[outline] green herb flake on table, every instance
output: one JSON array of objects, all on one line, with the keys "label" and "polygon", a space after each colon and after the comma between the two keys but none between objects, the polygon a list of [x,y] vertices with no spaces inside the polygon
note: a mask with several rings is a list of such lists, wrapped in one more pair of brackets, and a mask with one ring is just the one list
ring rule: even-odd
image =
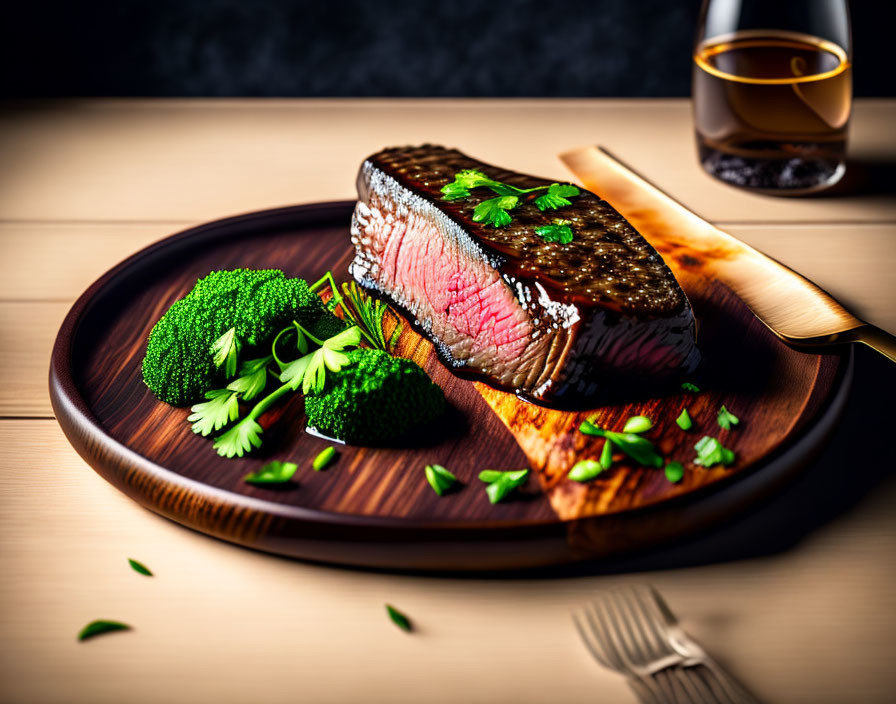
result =
[{"label": "green herb flake on table", "polygon": [[260,470],[250,473],[243,478],[246,483],[260,485],[283,484],[290,481],[297,469],[297,465],[293,463],[274,460],[263,466]]},{"label": "green herb flake on table", "polygon": [[424,469],[426,480],[437,495],[442,496],[457,482],[457,477],[444,467],[436,463],[431,465],[426,465]]}]

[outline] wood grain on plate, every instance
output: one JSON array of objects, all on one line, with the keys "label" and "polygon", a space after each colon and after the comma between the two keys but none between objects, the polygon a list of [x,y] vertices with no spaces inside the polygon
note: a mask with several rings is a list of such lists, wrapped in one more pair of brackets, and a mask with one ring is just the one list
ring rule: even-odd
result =
[{"label": "wood grain on plate", "polygon": [[[548,564],[591,557],[669,539],[704,525],[768,491],[773,481],[816,450],[824,432],[804,442],[814,425],[828,426],[839,408],[846,365],[841,357],[806,355],[783,346],[724,286],[699,276],[699,267],[676,271],[696,310],[705,362],[695,380],[706,390],[697,396],[684,393],[571,413],[540,408],[498,391],[453,377],[437,360],[430,344],[404,325],[399,352],[418,361],[444,389],[451,408],[444,420],[410,447],[376,448],[344,447],[328,471],[313,473],[310,460],[328,443],[305,434],[301,397],[294,397],[264,417],[265,445],[256,456],[240,460],[218,458],[208,440],[192,434],[184,410],[159,403],[142,383],[140,368],[148,332],[167,307],[212,268],[275,267],[313,280],[329,268],[343,279],[351,256],[347,225],[352,203],[342,202],[265,211],[198,226],[148,247],[105,274],[78,300],[61,328],[51,363],[51,395],[56,415],[75,448],[104,477],[145,506],[190,527],[252,547],[318,560],[387,567],[488,569]],[[669,484],[661,471],[640,469],[620,458],[616,466],[588,486],[567,481],[564,474],[577,458],[597,457],[601,444],[575,431],[582,418],[597,414],[599,424],[619,430],[628,415],[648,414],[657,424],[648,434],[668,458],[682,460],[688,468],[683,483]],[[535,476],[513,499],[491,506],[476,476],[481,469],[516,469],[529,464]],[[299,464],[294,484],[280,490],[246,485],[241,478],[273,457]],[[714,435],[738,452],[737,464],[729,468],[695,468],[693,445],[704,434]],[[424,481],[423,466],[437,461],[460,477],[461,488],[440,499]],[[714,417],[721,402],[744,420],[738,430],[720,431]],[[685,404],[696,422],[693,431],[683,433],[673,422]],[[761,473],[767,481],[742,480]]]}]

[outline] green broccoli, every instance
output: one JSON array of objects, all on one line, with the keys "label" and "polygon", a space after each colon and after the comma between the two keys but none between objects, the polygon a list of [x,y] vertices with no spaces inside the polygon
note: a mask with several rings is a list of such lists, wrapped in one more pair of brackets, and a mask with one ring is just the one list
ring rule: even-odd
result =
[{"label": "green broccoli", "polygon": [[305,280],[286,277],[281,270],[236,269],[212,272],[200,280],[184,298],[174,303],[156,324],[150,334],[142,369],[144,381],[158,398],[173,405],[183,405],[200,399],[206,391],[217,388],[224,379],[224,369],[214,363],[212,346],[225,333],[234,328],[236,342],[242,348],[254,348],[270,342],[277,332],[295,320],[319,337],[326,338],[344,329],[346,325],[330,312]]},{"label": "green broccoli", "polygon": [[324,434],[355,444],[377,444],[399,437],[411,428],[429,423],[444,411],[445,401],[442,391],[428,376],[422,368],[411,360],[391,356],[380,350],[362,348],[348,352],[349,364],[335,374],[328,374],[323,390],[306,396],[305,405],[309,425]]}]

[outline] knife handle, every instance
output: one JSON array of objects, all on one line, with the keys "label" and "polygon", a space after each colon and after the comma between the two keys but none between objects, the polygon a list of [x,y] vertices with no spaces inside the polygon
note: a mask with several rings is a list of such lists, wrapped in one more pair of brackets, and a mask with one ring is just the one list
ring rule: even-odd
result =
[{"label": "knife handle", "polygon": [[855,341],[861,342],[882,354],[890,360],[896,363],[896,337],[872,325],[867,324],[855,329],[853,334]]}]

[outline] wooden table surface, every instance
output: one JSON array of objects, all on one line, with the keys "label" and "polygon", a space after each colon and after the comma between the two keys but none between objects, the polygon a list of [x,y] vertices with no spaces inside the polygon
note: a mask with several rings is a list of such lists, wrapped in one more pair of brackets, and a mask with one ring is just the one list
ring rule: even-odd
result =
[{"label": "wooden table surface", "polygon": [[[896,100],[856,101],[851,135],[852,153],[864,178],[830,198],[782,199],[743,193],[704,176],[695,159],[689,103],[683,100],[84,100],[4,104],[0,109],[0,629],[0,700],[12,702],[560,702],[634,702],[622,679],[591,662],[572,628],[569,612],[596,588],[648,580],[662,591],[690,631],[766,702],[892,702],[896,693],[893,659],[896,633],[896,486],[891,438],[896,367],[864,349],[857,350],[854,389],[843,419],[824,454],[796,483],[762,506],[704,536],[643,555],[572,570],[468,578],[386,574],[301,563],[240,549],[186,530],[141,508],[106,484],[71,449],[52,416],[46,384],[50,348],[65,312],[89,282],[132,251],[190,224],[251,210],[312,201],[353,198],[355,170],[366,155],[386,145],[429,141],[458,147],[487,161],[557,179],[569,179],[555,154],[575,146],[600,142],[704,217],[813,279],[861,316],[896,334]],[[78,628],[96,617],[132,623],[134,631],[76,643]],[[386,617],[383,602],[394,603],[415,620],[417,633],[401,633]],[[150,580],[129,570],[127,557],[139,558],[157,574]]]}]

